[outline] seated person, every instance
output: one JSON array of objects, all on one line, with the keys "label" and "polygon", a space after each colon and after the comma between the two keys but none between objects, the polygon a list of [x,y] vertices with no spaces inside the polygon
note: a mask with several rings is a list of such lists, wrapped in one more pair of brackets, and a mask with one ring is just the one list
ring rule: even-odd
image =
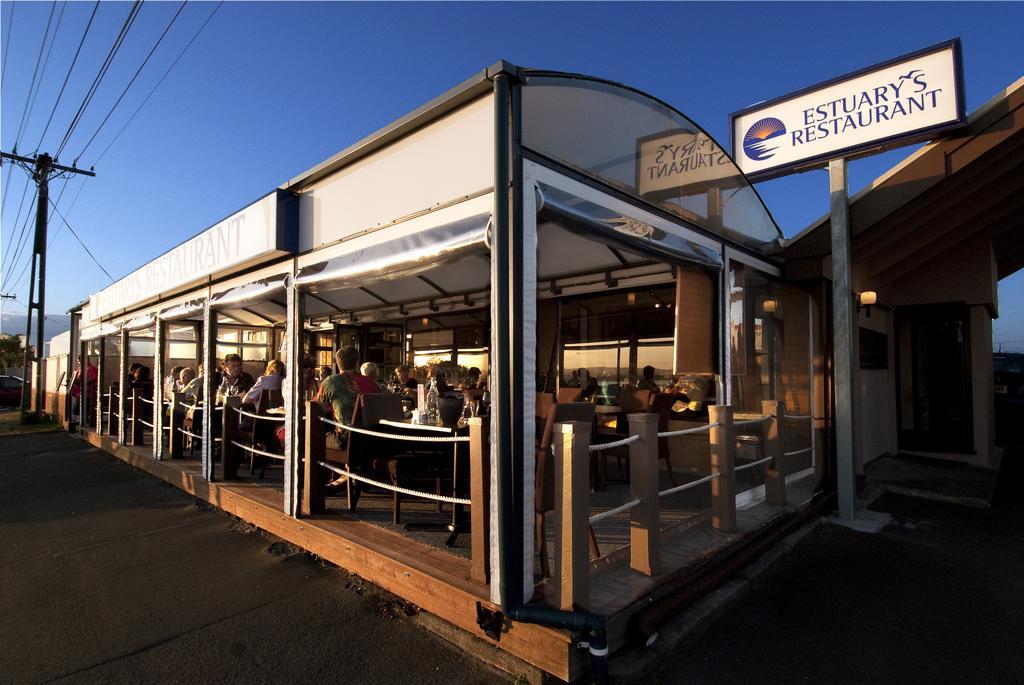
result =
[{"label": "seated person", "polygon": [[[335,422],[347,425],[351,420],[360,391],[357,380],[358,376],[364,378],[358,371],[360,359],[358,351],[354,347],[346,346],[336,352],[335,357],[339,373],[328,377],[321,384],[318,400],[326,404],[328,413],[332,415]],[[341,429],[335,427],[333,431],[328,432],[326,439],[327,449],[342,450]],[[341,476],[328,484],[329,492],[336,492],[340,485],[345,482],[347,476]]]},{"label": "seated person", "polygon": [[179,373],[177,386],[179,392],[189,395],[195,398],[197,393],[201,390],[201,385],[196,383],[196,376],[194,371],[189,367],[183,367]]},{"label": "seated person", "polygon": [[283,381],[285,374],[285,365],[280,361],[275,359],[269,362],[263,375],[258,378],[255,383],[248,391],[243,398],[242,404],[255,407],[263,390],[281,390]]},{"label": "seated person", "polygon": [[179,378],[181,372],[184,367],[180,366],[175,366],[171,368],[170,372],[164,380],[163,386],[163,390],[165,398],[169,398],[172,393],[180,391]]},{"label": "seated person", "polygon": [[481,370],[476,367],[471,367],[468,371],[467,376],[466,389],[478,389],[482,388],[481,381]]},{"label": "seated person", "polygon": [[412,367],[405,365],[401,365],[395,368],[395,372],[400,394],[414,395],[418,386],[418,381],[412,374]]},{"label": "seated person", "polygon": [[229,354],[224,358],[222,379],[217,392],[217,404],[223,403],[225,397],[248,392],[255,383],[252,376],[242,369],[242,360],[238,354]]},{"label": "seated person", "polygon": [[660,389],[656,382],[654,381],[655,369],[653,366],[648,365],[643,368],[642,373],[642,378],[637,381],[636,389],[641,390],[649,390],[653,394],[659,393]]},{"label": "seated person", "polygon": [[332,367],[326,365],[319,368],[319,379],[321,383],[328,377],[332,375],[333,371]]},{"label": "seated person", "polygon": [[311,357],[305,357],[302,366],[302,388],[303,398],[309,400],[314,398],[318,393],[320,385],[315,376],[316,367]]},{"label": "seated person", "polygon": [[[372,381],[374,390],[368,391],[378,393],[382,391],[379,385],[379,368],[374,362],[366,362],[361,365],[360,372],[362,376]],[[367,390],[360,390],[366,394]],[[363,383],[369,388],[369,384]]]}]

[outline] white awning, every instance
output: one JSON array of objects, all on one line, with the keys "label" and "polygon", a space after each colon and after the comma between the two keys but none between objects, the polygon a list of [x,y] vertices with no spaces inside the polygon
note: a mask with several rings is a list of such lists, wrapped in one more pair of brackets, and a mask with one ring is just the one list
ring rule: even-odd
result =
[{"label": "white awning", "polygon": [[121,331],[118,327],[107,324],[100,325],[83,329],[79,337],[79,341],[86,342],[117,334]]},{"label": "white awning", "polygon": [[283,274],[258,280],[236,287],[213,296],[210,301],[210,307],[217,309],[222,309],[236,307],[244,307],[248,305],[269,300],[285,292],[288,275]]},{"label": "white awning", "polygon": [[161,311],[158,315],[161,320],[170,321],[190,318],[194,315],[201,314],[204,307],[205,299],[195,299],[168,308]]},{"label": "white awning", "polygon": [[423,273],[441,264],[458,260],[477,252],[485,252],[490,216],[490,212],[479,214],[375,244],[302,268],[294,279],[297,285],[314,292],[359,286],[368,286],[378,282],[395,280]]},{"label": "white awning", "polygon": [[153,325],[155,321],[155,317],[151,314],[143,314],[132,319],[123,325],[123,330],[132,331],[142,330]]}]

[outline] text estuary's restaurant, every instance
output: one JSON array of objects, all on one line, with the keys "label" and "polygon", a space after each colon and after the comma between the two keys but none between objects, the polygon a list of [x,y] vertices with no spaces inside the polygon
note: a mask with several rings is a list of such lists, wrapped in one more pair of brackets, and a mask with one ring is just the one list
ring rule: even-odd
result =
[{"label": "text estuary's restaurant", "polygon": [[[52,365],[86,368],[80,402],[55,380],[48,400],[87,441],[205,501],[350,570],[540,670],[569,681],[606,667],[605,656],[626,645],[649,642],[682,605],[829,504],[836,491],[828,234],[814,227],[789,245],[745,176],[719,144],[687,117],[651,95],[594,77],[521,68],[502,61],[296,178],[94,295],[75,310],[66,355],[55,345],[45,376],[59,378]],[[872,359],[904,361],[904,328],[925,335],[939,314],[906,319],[899,309],[876,305],[873,317],[857,317],[884,340]],[[901,392],[904,374],[890,363],[861,400],[912,407],[917,398]],[[896,448],[902,426],[858,429],[858,463]],[[862,276],[882,306],[914,294],[881,268]],[[1021,150],[1020,88],[1004,95],[999,130]],[[867,226],[854,225],[854,251],[893,253],[856,242],[889,214],[876,208]],[[971,302],[957,304],[963,325],[992,328]],[[976,460],[987,463],[992,447],[964,427]],[[980,181],[954,173],[908,192]],[[970,131],[961,132],[984,158],[985,134]],[[991,374],[972,381],[991,390]],[[875,406],[866,413],[904,417]]]}]

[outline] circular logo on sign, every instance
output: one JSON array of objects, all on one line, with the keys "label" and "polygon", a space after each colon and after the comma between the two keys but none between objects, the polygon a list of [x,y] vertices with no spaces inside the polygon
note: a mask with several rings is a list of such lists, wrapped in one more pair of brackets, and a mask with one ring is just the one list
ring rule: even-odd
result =
[{"label": "circular logo on sign", "polygon": [[761,161],[772,157],[778,145],[772,145],[769,141],[786,133],[785,125],[778,118],[770,117],[759,120],[750,127],[744,136],[742,146],[747,157],[755,161]]}]

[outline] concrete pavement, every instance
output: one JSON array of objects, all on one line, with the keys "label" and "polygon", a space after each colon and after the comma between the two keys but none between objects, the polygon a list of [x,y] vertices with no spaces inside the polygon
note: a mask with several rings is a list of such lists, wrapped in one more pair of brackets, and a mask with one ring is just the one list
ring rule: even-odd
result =
[{"label": "concrete pavement", "polygon": [[339,682],[362,683],[493,683],[507,680],[412,622],[413,608],[340,569],[326,567],[285,543],[274,541],[182,493],[63,433],[0,438],[0,682],[220,683]]},{"label": "concrete pavement", "polygon": [[1006,454],[992,510],[886,494],[871,508],[893,514],[893,524],[875,536],[829,525],[820,525],[751,586],[748,593],[688,644],[667,655],[656,674],[644,682],[700,684],[705,683],[1024,683],[1024,497],[1024,453]]}]

